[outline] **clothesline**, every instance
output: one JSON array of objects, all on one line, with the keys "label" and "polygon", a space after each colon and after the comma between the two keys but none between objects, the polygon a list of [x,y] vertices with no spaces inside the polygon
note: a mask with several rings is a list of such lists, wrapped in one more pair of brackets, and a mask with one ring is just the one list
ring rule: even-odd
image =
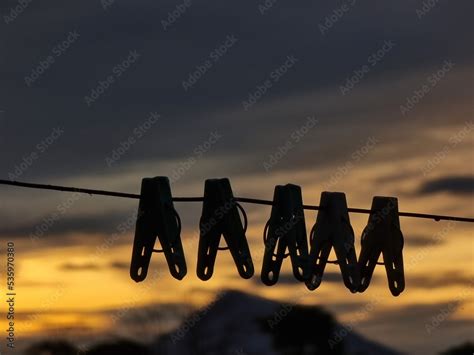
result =
[{"label": "clothesline", "polygon": [[[96,195],[116,197],[122,198],[139,199],[141,195],[130,193],[93,189],[61,186],[57,185],[32,183],[6,180],[0,179],[0,185],[7,185],[35,189],[51,190],[55,191],[81,193],[92,195]],[[431,219],[436,221],[447,220],[445,221],[467,222],[474,223],[474,218],[454,216],[439,215],[422,213],[408,212],[399,212],[398,215],[402,217],[418,218]],[[273,202],[269,200],[243,197],[234,197],[237,202],[272,206]],[[178,202],[201,202],[205,199],[202,197],[173,197],[173,201]],[[369,209],[355,208],[348,207],[348,211],[354,213],[370,214],[371,210]],[[321,207],[314,205],[303,205],[303,208],[307,210],[319,210]]]}]

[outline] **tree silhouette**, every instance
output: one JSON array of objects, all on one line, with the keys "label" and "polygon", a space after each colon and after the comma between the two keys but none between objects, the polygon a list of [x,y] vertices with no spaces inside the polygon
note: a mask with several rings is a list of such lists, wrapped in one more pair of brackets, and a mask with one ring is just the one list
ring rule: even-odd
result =
[{"label": "tree silhouette", "polygon": [[468,342],[459,346],[451,348],[446,351],[441,353],[441,355],[470,355],[474,354],[474,344],[469,342]]},{"label": "tree silhouette", "polygon": [[268,319],[263,320],[262,324],[265,330],[273,334],[274,346],[283,354],[305,355],[312,354],[320,354],[343,355],[343,342],[338,342],[331,347],[328,340],[333,337],[336,323],[333,317],[329,314],[317,308],[308,306],[294,305],[290,311],[276,324],[271,327]]}]

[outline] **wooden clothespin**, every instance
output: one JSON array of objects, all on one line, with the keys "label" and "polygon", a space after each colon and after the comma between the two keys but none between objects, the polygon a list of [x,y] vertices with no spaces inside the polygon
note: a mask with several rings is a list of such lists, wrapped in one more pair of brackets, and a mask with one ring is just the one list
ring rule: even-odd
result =
[{"label": "wooden clothespin", "polygon": [[[152,253],[155,252],[163,252],[169,267],[170,273],[177,279],[181,280],[187,274],[187,269],[182,245],[180,237],[181,225],[179,216],[174,208],[171,191],[170,183],[167,177],[155,177],[142,179],[141,191],[132,256],[130,272],[131,278],[137,282],[143,281],[146,277]],[[158,235],[162,250],[158,250],[154,249],[155,242]]]},{"label": "wooden clothespin", "polygon": [[404,239],[400,227],[397,198],[393,197],[374,197],[367,225],[362,234],[361,241],[361,252],[359,258],[359,262],[361,273],[361,281],[359,292],[363,292],[368,288],[376,265],[381,254],[383,254],[383,261],[386,270],[390,291],[394,296],[398,296],[405,288],[404,272],[402,251],[404,243]]},{"label": "wooden clothespin", "polygon": [[[201,280],[206,280],[210,279],[213,273],[216,256],[218,250],[229,249],[239,273],[241,277],[247,279],[253,276],[254,272],[254,268],[249,248],[245,234],[246,230],[242,224],[239,213],[238,208],[242,209],[235,200],[232,191],[229,179],[225,178],[221,179],[209,179],[205,181],[204,199],[201,219],[200,220],[200,237],[198,249],[197,275]],[[227,248],[218,248],[222,234],[227,244]]]},{"label": "wooden clothespin", "polygon": [[273,205],[270,218],[266,225],[264,233],[265,249],[262,266],[261,277],[262,282],[269,286],[274,285],[278,280],[283,259],[288,256],[285,251],[288,249],[292,265],[293,273],[296,279],[300,281],[305,281],[309,275],[308,271],[308,250],[306,230],[301,189],[298,185],[288,184],[283,186],[279,185],[275,187],[274,194]]},{"label": "wooden clothespin", "polygon": [[306,282],[308,289],[313,290],[319,287],[322,280],[325,267],[332,247],[334,248],[345,286],[352,292],[357,292],[360,280],[359,267],[358,267],[354,244],[354,232],[351,226],[345,194],[340,192],[324,192],[321,194],[320,207],[317,217],[316,223],[311,232],[310,238],[311,248],[309,257],[311,274],[309,278]]}]

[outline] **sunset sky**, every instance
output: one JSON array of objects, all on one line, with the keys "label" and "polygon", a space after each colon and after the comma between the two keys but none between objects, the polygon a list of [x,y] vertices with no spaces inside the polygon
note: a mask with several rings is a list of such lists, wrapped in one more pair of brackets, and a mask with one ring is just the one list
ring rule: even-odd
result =
[{"label": "sunset sky", "polygon": [[[32,2],[15,14],[16,1],[2,1],[0,28],[0,178],[139,193],[142,177],[170,176],[174,196],[198,196],[203,194],[205,178],[229,177],[236,196],[272,199],[274,185],[290,183],[301,185],[305,204],[318,204],[321,191],[345,191],[349,206],[369,209],[373,196],[398,196],[400,210],[474,217],[473,188],[473,92],[472,1],[440,2],[424,13],[422,0],[381,3],[308,1],[295,5],[287,1],[277,1],[268,8],[261,7],[264,1],[252,3],[205,1],[97,2]],[[189,273],[182,282],[171,278],[162,254],[154,254],[146,282],[136,284],[128,273],[138,201],[0,186],[0,248],[3,254],[7,241],[15,241],[18,330],[19,343],[47,336],[77,338],[145,335],[146,340],[177,325],[174,313],[205,305],[222,290],[238,289],[272,299],[324,306],[342,322],[355,322],[355,329],[369,338],[409,353],[434,353],[474,338],[474,268],[473,224],[400,218],[405,240],[406,289],[398,298],[390,295],[383,266],[378,266],[371,287],[364,294],[351,294],[343,285],[337,265],[328,265],[322,285],[314,293],[292,279],[289,260],[285,260],[280,283],[270,288],[260,282],[263,228],[271,213],[268,206],[244,205],[249,217],[248,238],[257,274],[250,280],[240,279],[228,251],[219,252],[213,279],[203,283],[195,273],[201,203],[175,203],[183,222],[182,236]],[[358,250],[368,215],[350,214]],[[447,317],[437,328],[427,331],[433,318],[448,311]],[[317,217],[308,210],[306,220],[308,233]]]}]

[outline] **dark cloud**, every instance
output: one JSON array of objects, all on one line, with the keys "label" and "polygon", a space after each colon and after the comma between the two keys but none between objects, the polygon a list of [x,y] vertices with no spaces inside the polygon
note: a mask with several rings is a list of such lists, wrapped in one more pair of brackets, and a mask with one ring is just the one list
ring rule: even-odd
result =
[{"label": "dark cloud", "polygon": [[441,288],[445,288],[451,286],[457,286],[470,287],[474,286],[474,277],[470,277],[464,274],[462,270],[453,270],[445,272],[439,273],[435,273],[424,275],[407,275],[407,283],[408,287],[428,289]]},{"label": "dark cloud", "polygon": [[342,302],[338,303],[330,304],[323,303],[322,306],[335,313],[336,314],[340,314],[356,312],[361,311],[366,311],[369,303],[365,302],[356,301],[354,302]]},{"label": "dark cloud", "polygon": [[[472,60],[473,53],[465,44],[466,33],[471,33],[472,1],[462,0],[455,5],[440,4],[421,20],[416,16],[417,3],[383,4],[377,7],[359,2],[323,36],[317,27],[338,6],[332,2],[312,2],[298,8],[279,2],[262,17],[256,3],[229,3],[224,6],[216,1],[196,2],[165,32],[160,24],[177,5],[174,1],[142,4],[114,2],[105,12],[100,2],[65,4],[56,0],[49,4],[32,3],[10,24],[0,23],[0,73],[1,121],[0,140],[6,149],[0,150],[0,176],[7,178],[33,152],[40,154],[18,179],[46,182],[76,181],[85,176],[91,180],[108,175],[115,184],[124,175],[139,182],[142,174],[170,176],[175,165],[194,156],[194,149],[206,141],[210,132],[217,131],[224,136],[185,177],[186,181],[202,181],[211,175],[238,176],[248,173],[265,174],[263,164],[304,124],[307,116],[316,116],[320,121],[274,168],[280,170],[334,166],[351,159],[351,154],[372,135],[381,136],[393,133],[380,143],[380,147],[393,149],[395,155],[413,154],[413,145],[398,142],[411,142],[419,150],[426,147],[409,138],[426,124],[445,127],[465,119],[455,114],[449,121],[425,116],[415,120],[400,120],[399,105],[446,59],[456,62],[454,70],[419,106],[443,105],[466,98],[470,103],[469,76],[462,71]],[[64,234],[85,233],[113,233],[122,216],[90,214],[91,216],[67,216],[47,230],[43,243],[83,243]],[[294,55],[299,61],[250,109],[246,112],[241,104],[289,55]],[[340,87],[388,39],[396,44],[349,95],[340,95]],[[142,56],[90,107],[83,100],[133,49]],[[189,91],[185,91],[181,85],[228,35],[234,35],[238,40]],[[78,31],[80,37],[28,88],[24,80],[71,31]],[[150,111],[161,113],[160,120],[124,152],[111,168],[105,162],[146,120]],[[43,220],[25,224],[20,216],[0,225],[0,236],[28,237]],[[56,126],[65,132],[42,154],[38,149]],[[3,13],[8,14],[17,1],[2,2]],[[339,277],[326,275],[328,282],[339,282]],[[98,240],[90,236],[91,246]]]},{"label": "dark cloud", "polygon": [[[293,285],[302,284],[302,282],[297,280],[292,273],[281,273],[279,276],[278,280],[278,284],[282,284]],[[339,283],[343,284],[342,275],[338,272],[325,272],[323,276],[323,284],[324,282],[331,283]],[[256,283],[261,285],[261,281],[259,277],[251,279]]]},{"label": "dark cloud", "polygon": [[59,269],[65,271],[89,271],[96,270],[100,269],[100,265],[95,263],[76,263],[68,262],[59,266]]},{"label": "dark cloud", "polygon": [[107,268],[114,269],[123,270],[129,268],[129,263],[115,260],[107,264],[103,264],[92,262],[83,263],[79,263],[67,262],[60,265],[59,269],[63,271],[87,271],[103,269]]},{"label": "dark cloud", "polygon": [[[280,273],[278,280],[278,284],[293,285],[301,284],[301,281],[296,280],[292,273],[282,273],[281,275]],[[262,285],[262,281],[261,281],[260,277],[255,277],[251,280],[255,283],[259,285]]]},{"label": "dark cloud", "polygon": [[[177,5],[173,0],[157,4],[113,4],[105,11],[99,2],[68,5],[55,0],[53,5],[31,4],[10,24],[1,23],[1,57],[0,109],[4,109],[3,144],[10,148],[0,152],[1,174],[6,175],[47,136],[54,127],[63,127],[64,135],[22,176],[28,178],[73,176],[84,172],[110,172],[137,162],[185,158],[215,129],[226,135],[218,149],[208,154],[208,158],[238,158],[228,160],[227,171],[262,171],[260,162],[279,147],[307,115],[315,114],[327,119],[308,141],[294,150],[291,158],[280,163],[278,169],[288,169],[297,166],[327,162],[326,150],[331,146],[331,160],[342,159],[351,154],[354,144],[376,130],[380,116],[398,124],[398,106],[411,91],[388,92],[377,90],[381,96],[359,101],[339,94],[339,87],[389,39],[396,45],[370,72],[354,92],[369,83],[378,82],[387,90],[386,81],[403,73],[421,72],[413,83],[415,90],[435,66],[450,58],[460,66],[471,61],[473,52],[466,47],[464,39],[471,29],[472,2],[465,0],[453,6],[442,4],[420,20],[415,13],[419,5],[412,3],[383,4],[376,8],[359,2],[323,36],[317,27],[338,7],[332,2],[310,3],[297,8],[280,2],[262,16],[256,3],[229,3],[223,6],[216,1],[196,2],[165,32],[160,24]],[[275,106],[255,118],[255,109],[244,111],[241,104],[289,55],[294,55],[299,61],[254,107],[259,108],[275,100],[292,112],[286,112]],[[158,111],[162,116],[161,122],[129,149],[112,170],[105,165],[105,159],[144,122],[149,111]],[[90,108],[82,100],[127,56],[130,50],[137,50],[142,56]],[[238,41],[190,90],[185,91],[181,84],[228,36],[234,34]],[[81,36],[29,88],[23,81],[68,33],[76,30]],[[323,97],[305,109],[284,99],[312,92],[321,92]],[[455,85],[458,91],[444,93],[467,95],[462,85]],[[330,135],[323,128],[325,124],[339,127]],[[6,14],[17,2],[10,1],[3,4]],[[337,97],[337,105],[328,104],[325,95]],[[424,102],[437,101],[436,96],[430,95]]]},{"label": "dark cloud", "polygon": [[109,266],[110,267],[114,269],[125,270],[130,268],[130,264],[128,262],[120,261],[114,261],[110,263]]},{"label": "dark cloud", "polygon": [[[78,233],[102,233],[107,234],[118,233],[117,227],[123,223],[130,217],[121,213],[110,213],[106,214],[93,216],[73,215],[69,216],[57,214],[56,215],[50,214],[43,217],[37,220],[24,225],[10,226],[4,224],[0,226],[0,236],[16,237],[23,238],[21,237],[36,239],[38,240],[43,239],[53,238],[59,235],[64,235]],[[133,231],[134,223],[130,230]]]},{"label": "dark cloud", "polygon": [[441,192],[446,192],[459,195],[472,194],[474,191],[474,177],[470,176],[448,176],[425,182],[419,189],[418,192],[420,194],[431,194]]},{"label": "dark cloud", "polygon": [[441,243],[445,243],[445,240],[436,240],[432,237],[420,235],[414,235],[406,234],[408,235],[404,235],[404,245],[410,247],[422,247],[429,246],[438,245]]},{"label": "dark cloud", "polygon": [[[472,337],[472,327],[473,323],[471,319],[460,319],[454,316],[457,311],[463,308],[463,304],[454,299],[452,301],[430,304],[415,304],[391,310],[376,309],[375,311],[368,313],[368,317],[356,322],[356,329],[365,333],[370,333],[372,337],[386,344],[390,344],[393,346],[402,344],[402,348],[409,353],[438,353],[442,350],[445,350],[448,344],[456,342],[460,343]],[[449,343],[445,339],[450,339]]]},{"label": "dark cloud", "polygon": [[367,325],[374,326],[385,326],[389,324],[406,324],[410,323],[421,324],[423,325],[433,317],[439,314],[444,310],[449,309],[453,310],[457,308],[461,305],[458,300],[454,300],[451,302],[444,302],[432,304],[416,304],[405,306],[395,310],[380,310],[378,309],[374,312],[369,312],[369,317],[361,322]]}]

